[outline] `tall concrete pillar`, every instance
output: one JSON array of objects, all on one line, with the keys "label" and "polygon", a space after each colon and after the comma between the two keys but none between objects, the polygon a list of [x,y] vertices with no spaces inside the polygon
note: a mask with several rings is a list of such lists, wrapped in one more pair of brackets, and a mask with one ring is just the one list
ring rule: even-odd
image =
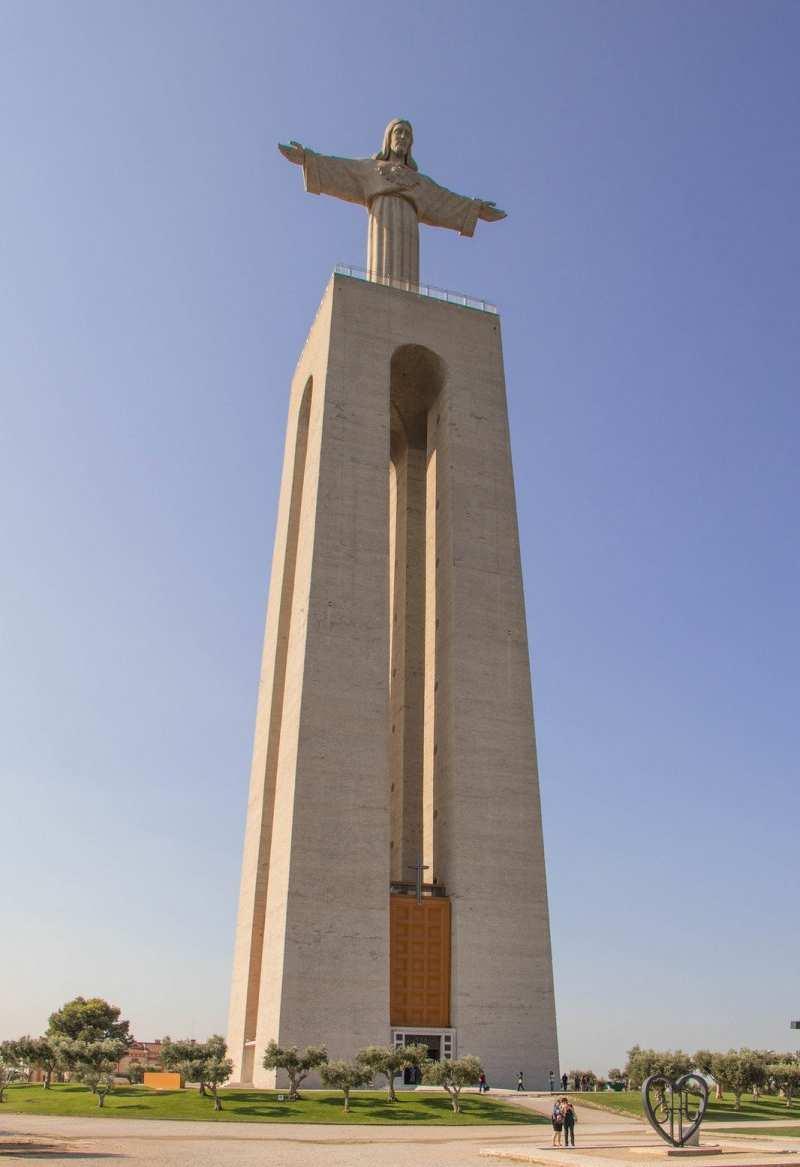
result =
[{"label": "tall concrete pillar", "polygon": [[[491,1082],[511,1085],[522,1068],[531,1087],[544,1088],[558,1065],[547,902],[527,640],[498,315],[337,274],[328,286],[293,380],[259,697],[231,995],[229,1043],[237,1080],[270,1086],[276,1079],[261,1067],[264,1047],[271,1038],[283,1044],[326,1043],[332,1057],[351,1057],[358,1049],[423,1031],[433,1052],[479,1055]],[[426,951],[424,904],[405,899],[390,932],[390,906],[411,890],[420,863],[424,898],[449,899],[448,911],[436,913],[435,946]]]}]

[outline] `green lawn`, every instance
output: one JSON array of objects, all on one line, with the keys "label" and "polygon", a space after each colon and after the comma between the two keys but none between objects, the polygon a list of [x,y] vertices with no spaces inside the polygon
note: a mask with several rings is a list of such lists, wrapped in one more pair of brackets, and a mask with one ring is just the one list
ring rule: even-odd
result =
[{"label": "green lawn", "polygon": [[474,1095],[462,1096],[462,1114],[454,1115],[448,1096],[440,1094],[410,1093],[400,1095],[400,1101],[388,1105],[385,1092],[357,1092],[351,1096],[350,1114],[345,1116],[341,1092],[306,1092],[300,1101],[292,1104],[277,1101],[277,1092],[237,1090],[222,1091],[223,1112],[214,1112],[212,1099],[202,1097],[194,1090],[156,1092],[142,1087],[119,1087],[106,1101],[104,1108],[99,1108],[95,1097],[83,1085],[53,1085],[48,1091],[39,1086],[13,1085],[8,1088],[5,1103],[0,1104],[0,1117],[5,1113],[82,1116],[87,1117],[266,1122],[454,1125],[547,1123],[547,1119],[528,1110]]},{"label": "green lawn", "polygon": [[[725,1094],[719,1103],[710,1096],[706,1118],[706,1122],[739,1122],[743,1120],[773,1120],[777,1122],[800,1118],[800,1100],[795,1100],[788,1109],[785,1102],[776,1096],[763,1095],[759,1102],[753,1102],[751,1095],[742,1096],[741,1110],[736,1110],[733,1095]],[[643,1117],[640,1091],[625,1092],[602,1092],[570,1095],[578,1102],[634,1117]]]},{"label": "green lawn", "polygon": [[783,1127],[777,1126],[766,1128],[737,1128],[733,1127],[726,1131],[725,1134],[746,1135],[754,1138],[771,1137],[783,1137],[800,1138],[800,1128],[796,1127]]}]

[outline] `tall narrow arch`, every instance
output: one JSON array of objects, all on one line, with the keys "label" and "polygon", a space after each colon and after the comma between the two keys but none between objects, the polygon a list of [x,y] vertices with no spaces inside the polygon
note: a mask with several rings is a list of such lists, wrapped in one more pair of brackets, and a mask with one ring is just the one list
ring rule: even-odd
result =
[{"label": "tall narrow arch", "polygon": [[438,416],[434,408],[446,379],[445,365],[438,355],[423,345],[402,345],[393,352],[390,364],[390,454],[389,477],[390,525],[390,725],[391,871],[394,882],[408,882],[422,856],[429,869],[428,878],[434,878],[433,824],[435,795],[433,769],[436,591],[436,440]]}]

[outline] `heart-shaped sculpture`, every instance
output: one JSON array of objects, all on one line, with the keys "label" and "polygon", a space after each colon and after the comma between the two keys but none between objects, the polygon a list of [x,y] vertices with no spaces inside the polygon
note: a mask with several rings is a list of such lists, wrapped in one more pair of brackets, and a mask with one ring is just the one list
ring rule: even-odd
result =
[{"label": "heart-shaped sculpture", "polygon": [[663,1075],[655,1074],[648,1077],[642,1085],[643,1108],[648,1121],[659,1136],[672,1146],[679,1147],[684,1146],[696,1132],[704,1118],[708,1102],[708,1087],[704,1078],[693,1072],[682,1075],[674,1081]]}]

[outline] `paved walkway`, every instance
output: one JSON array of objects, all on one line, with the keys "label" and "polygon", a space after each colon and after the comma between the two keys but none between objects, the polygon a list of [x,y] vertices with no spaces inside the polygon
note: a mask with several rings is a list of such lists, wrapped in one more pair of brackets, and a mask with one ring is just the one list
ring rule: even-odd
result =
[{"label": "paved walkway", "polygon": [[[0,1154],[12,1150],[11,1162],[37,1160],[66,1165],[107,1161],[151,1167],[290,1167],[476,1167],[487,1167],[479,1152],[490,1140],[493,1145],[523,1144],[530,1139],[530,1129],[517,1126],[428,1127],[340,1126],[313,1125],[144,1121],[5,1115],[0,1118]],[[26,1154],[9,1146],[25,1137],[39,1143]]]},{"label": "paved walkway", "polygon": [[[17,1115],[0,1113],[0,1162],[71,1164],[117,1163],[153,1167],[355,1167],[490,1167],[492,1160],[484,1155],[487,1150],[512,1155],[518,1161],[555,1163],[573,1152],[550,1147],[551,1133],[548,1127],[492,1126],[451,1127],[302,1125],[253,1123],[216,1123]],[[641,1121],[578,1105],[577,1144],[573,1167],[611,1167],[609,1157],[616,1148],[622,1158],[635,1167],[634,1147],[660,1147],[658,1139]],[[759,1139],[756,1144],[745,1138],[741,1143],[743,1155],[722,1161],[740,1167],[778,1166],[774,1156],[758,1155],[759,1149],[800,1151],[800,1140]],[[510,1100],[549,1116],[553,1098],[492,1091],[492,1097]],[[725,1124],[716,1124],[713,1141],[723,1141]]]},{"label": "paved walkway", "polygon": [[[97,1163],[144,1164],[154,1167],[314,1167],[488,1167],[480,1151],[488,1145],[523,1149],[534,1140],[548,1142],[551,1133],[548,1127],[492,1126],[447,1127],[393,1126],[341,1126],[250,1123],[216,1123],[13,1115],[0,1113],[0,1161],[66,1164]],[[495,1091],[491,1094],[549,1114],[551,1100]],[[585,1115],[597,1121],[586,1126],[606,1131],[615,1117],[586,1108]]]}]

